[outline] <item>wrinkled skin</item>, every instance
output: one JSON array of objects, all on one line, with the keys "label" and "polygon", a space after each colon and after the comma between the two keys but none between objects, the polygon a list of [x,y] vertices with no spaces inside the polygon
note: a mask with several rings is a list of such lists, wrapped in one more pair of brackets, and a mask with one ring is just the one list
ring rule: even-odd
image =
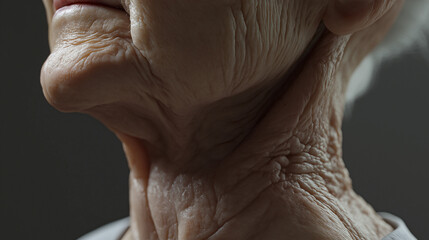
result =
[{"label": "wrinkled skin", "polygon": [[401,1],[377,1],[369,8],[335,8],[336,0],[199,0],[155,1],[143,0],[105,1],[110,7],[74,5],[54,13],[51,0],[44,0],[50,26],[51,54],[42,68],[41,81],[46,99],[60,111],[89,113],[117,134],[123,144],[130,168],[130,201],[131,227],[124,239],[274,239],[379,239],[393,230],[352,189],[350,178],[342,160],[341,146],[342,142],[341,126],[346,86],[351,73],[358,64],[385,35],[401,7]]}]

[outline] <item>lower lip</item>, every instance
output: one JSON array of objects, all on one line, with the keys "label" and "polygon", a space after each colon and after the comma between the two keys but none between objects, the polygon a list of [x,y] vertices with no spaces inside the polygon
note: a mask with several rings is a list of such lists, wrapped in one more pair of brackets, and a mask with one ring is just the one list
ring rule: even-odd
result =
[{"label": "lower lip", "polygon": [[62,8],[73,5],[87,5],[100,6],[114,8],[120,8],[118,7],[111,6],[109,5],[103,4],[103,2],[99,0],[54,0],[53,5],[54,3],[54,8],[56,11]]}]

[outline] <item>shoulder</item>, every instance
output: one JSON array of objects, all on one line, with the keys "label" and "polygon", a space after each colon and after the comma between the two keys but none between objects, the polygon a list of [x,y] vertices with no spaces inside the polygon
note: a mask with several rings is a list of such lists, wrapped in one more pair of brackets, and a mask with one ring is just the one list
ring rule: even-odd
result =
[{"label": "shoulder", "polygon": [[103,226],[85,235],[78,239],[79,240],[118,240],[125,232],[128,229],[129,225],[129,218],[123,218],[125,219],[118,220]]}]

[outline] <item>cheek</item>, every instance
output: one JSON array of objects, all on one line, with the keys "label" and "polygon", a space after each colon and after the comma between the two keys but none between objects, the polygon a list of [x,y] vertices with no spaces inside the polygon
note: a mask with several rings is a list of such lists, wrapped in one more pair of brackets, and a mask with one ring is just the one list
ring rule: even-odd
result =
[{"label": "cheek", "polygon": [[233,23],[232,15],[227,6],[215,1],[164,1],[136,1],[131,10],[131,30],[133,42],[148,60],[154,75],[163,80],[166,89],[170,91],[170,95],[175,98],[180,95],[183,102],[195,101],[194,97],[203,101],[208,100],[207,96],[214,98],[219,94],[218,87],[219,81],[223,81],[231,72],[228,68],[233,65],[235,41],[235,27]]},{"label": "cheek", "polygon": [[[161,0],[159,1],[135,1],[131,6],[131,29],[133,42],[142,52],[145,57],[149,60],[153,73],[165,82],[167,88],[203,102],[209,102],[244,91],[249,88],[266,80],[277,78],[286,72],[293,63],[302,53],[316,31],[320,21],[316,14],[306,13],[307,9],[318,9],[314,6],[306,6],[300,1],[264,1],[260,0],[238,1],[171,1]],[[185,99],[189,102],[195,99]]]}]

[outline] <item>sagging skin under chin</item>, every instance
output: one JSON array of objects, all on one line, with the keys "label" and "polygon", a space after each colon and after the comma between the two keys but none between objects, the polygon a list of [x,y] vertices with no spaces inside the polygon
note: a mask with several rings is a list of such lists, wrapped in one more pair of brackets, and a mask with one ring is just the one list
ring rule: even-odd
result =
[{"label": "sagging skin under chin", "polygon": [[[83,9],[78,19],[74,13],[54,20],[52,36],[57,36],[51,57],[46,63],[44,88],[52,104],[64,111],[78,111],[87,113],[98,119],[119,136],[123,143],[131,170],[130,180],[131,236],[135,239],[285,239],[378,239],[392,230],[360,197],[353,192],[348,174],[341,157],[341,123],[345,90],[349,73],[376,43],[377,38],[363,47],[357,43],[363,38],[339,37],[326,33],[311,53],[293,79],[284,79],[286,70],[302,55],[320,23],[320,13],[313,9],[304,15],[307,21],[288,22],[298,28],[305,26],[298,37],[284,25],[264,24],[277,27],[287,41],[283,48],[268,51],[282,57],[281,64],[271,65],[260,59],[257,50],[269,52],[261,46],[273,46],[269,40],[264,44],[248,41],[257,38],[260,16],[250,1],[244,6],[235,6],[229,14],[220,14],[222,19],[211,19],[217,14],[205,16],[188,15],[205,20],[203,27],[215,22],[243,24],[233,28],[224,28],[237,35],[221,34],[239,42],[245,41],[244,55],[215,55],[223,49],[228,53],[234,44],[221,45],[216,48],[206,48],[207,43],[216,43],[218,39],[205,36],[209,40],[200,45],[180,32],[191,26],[173,14],[167,15],[177,23],[173,38],[166,38],[164,21],[152,21],[146,16],[161,16],[164,11],[157,1],[150,4],[151,12],[145,14],[145,29],[151,27],[154,41],[150,42],[143,31],[133,37],[128,14],[115,10]],[[302,0],[281,8],[287,15],[301,19],[300,13],[308,7]],[[210,65],[212,57],[223,66],[231,66],[232,59],[245,61],[240,73],[252,73],[247,75],[234,74],[238,68],[223,68],[219,65]],[[61,31],[62,26],[71,26],[90,31],[75,31],[68,35]],[[97,39],[101,37],[112,44],[97,49]],[[202,54],[197,51],[187,51],[182,55],[184,49],[206,49],[211,54]],[[84,44],[73,44],[75,40],[90,39]],[[275,55],[267,55],[267,59],[274,61]],[[374,28],[373,34],[381,34],[378,28]],[[222,75],[212,70],[223,69]],[[281,91],[280,97],[271,93]],[[181,37],[183,41],[170,41]],[[285,88],[281,81],[288,82]],[[244,33],[244,26],[250,28]],[[75,21],[63,21],[67,18]]]},{"label": "sagging skin under chin", "polygon": [[[337,78],[338,61],[334,61],[342,58],[349,39],[325,34],[304,64],[315,67],[302,69],[281,97],[271,105],[261,120],[255,123],[247,135],[237,146],[221,159],[216,159],[216,164],[210,163],[211,159],[197,159],[201,166],[196,167],[193,161],[180,162],[178,158],[173,160],[156,155],[144,159],[150,160],[149,175],[142,177],[133,174],[141,170],[131,167],[133,173],[130,175],[132,224],[129,237],[135,239],[317,239],[378,239],[393,230],[352,190],[351,182],[341,156],[341,123],[344,99],[342,93],[342,80]],[[248,114],[237,124],[237,128],[250,121],[252,117]],[[144,143],[137,145],[135,151],[146,151]],[[365,218],[366,225],[359,223],[361,218]]]}]

